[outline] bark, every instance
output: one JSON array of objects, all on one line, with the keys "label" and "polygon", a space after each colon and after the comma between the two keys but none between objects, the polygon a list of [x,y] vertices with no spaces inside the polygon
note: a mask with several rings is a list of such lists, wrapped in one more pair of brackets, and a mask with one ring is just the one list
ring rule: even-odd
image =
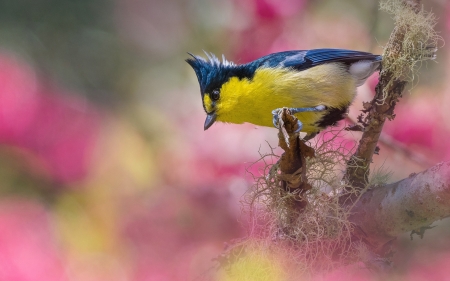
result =
[{"label": "bark", "polygon": [[[388,68],[381,71],[378,85],[376,87],[376,93],[374,99],[369,103],[364,104],[364,112],[367,116],[358,118],[365,129],[355,153],[349,160],[344,178],[347,183],[354,188],[361,190],[365,187],[368,181],[369,169],[383,127],[386,119],[392,120],[394,117],[394,111],[396,104],[401,96],[407,81],[394,80],[395,74]],[[383,55],[383,61],[394,61],[402,55],[403,51],[403,40],[408,28],[403,28],[395,27],[390,37]],[[404,3],[417,13],[420,11],[420,0],[409,0]]]},{"label": "bark", "polygon": [[438,164],[431,168],[418,174],[412,174],[407,178],[395,183],[380,187],[373,188],[364,193],[352,209],[352,214],[350,219],[357,227],[356,235],[371,246],[373,249],[378,250],[401,234],[410,231],[420,232],[420,228],[424,229],[432,223],[437,220],[450,216],[450,173],[450,162],[446,162]]},{"label": "bark", "polygon": [[314,157],[314,149],[305,145],[303,141],[299,139],[299,134],[294,132],[298,127],[298,121],[296,117],[290,113],[290,112],[287,108],[283,108],[279,115],[279,131],[278,135],[279,141],[279,146],[285,151],[281,156],[279,162],[280,174],[278,177],[281,179],[284,192],[290,192],[297,191],[297,197],[292,203],[297,210],[301,210],[308,204],[307,200],[303,197],[303,193],[311,188],[311,186],[308,182],[306,176],[306,164],[305,157]]}]

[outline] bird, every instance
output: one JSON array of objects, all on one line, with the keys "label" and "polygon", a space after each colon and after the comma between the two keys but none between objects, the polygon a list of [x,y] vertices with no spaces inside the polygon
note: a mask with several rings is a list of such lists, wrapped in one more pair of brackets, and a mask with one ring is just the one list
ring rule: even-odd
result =
[{"label": "bird", "polygon": [[206,58],[188,53],[191,57],[185,60],[195,71],[199,83],[203,107],[206,114],[204,130],[208,129],[216,122],[221,122],[238,124],[249,123],[260,126],[279,127],[278,115],[282,108],[287,108],[298,118],[298,127],[295,133],[302,132],[307,133],[305,139],[310,139],[327,127],[336,125],[338,121],[344,119],[356,95],[356,88],[360,86],[375,72],[381,69],[382,56],[366,52],[342,49],[324,49],[295,50],[273,53],[244,64],[236,64],[227,60],[223,54],[221,62],[214,54],[205,52]]}]

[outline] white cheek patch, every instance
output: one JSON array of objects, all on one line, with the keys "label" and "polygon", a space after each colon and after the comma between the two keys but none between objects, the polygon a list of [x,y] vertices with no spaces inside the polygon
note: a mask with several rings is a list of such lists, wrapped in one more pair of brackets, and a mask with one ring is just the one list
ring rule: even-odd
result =
[{"label": "white cheek patch", "polygon": [[352,64],[349,68],[349,73],[355,78],[356,82],[356,86],[358,87],[364,84],[364,83],[367,79],[369,77],[380,67],[381,61],[371,61],[365,60],[367,61],[359,61]]}]

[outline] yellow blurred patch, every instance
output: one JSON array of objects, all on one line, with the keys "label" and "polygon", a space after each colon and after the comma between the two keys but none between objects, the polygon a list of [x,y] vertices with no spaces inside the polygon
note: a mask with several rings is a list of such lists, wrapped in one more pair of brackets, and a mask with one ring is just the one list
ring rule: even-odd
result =
[{"label": "yellow blurred patch", "polygon": [[276,255],[270,253],[269,250],[265,251],[262,248],[253,250],[253,251],[238,258],[225,270],[221,274],[218,280],[223,281],[280,281],[287,280],[287,275],[280,261]]},{"label": "yellow blurred patch", "polygon": [[54,207],[57,225],[62,241],[70,252],[77,254],[99,252],[115,252],[115,248],[118,240],[117,221],[117,211],[118,200],[114,194],[107,189],[107,187],[98,186],[95,188],[89,188],[77,191],[67,192],[57,197]]}]

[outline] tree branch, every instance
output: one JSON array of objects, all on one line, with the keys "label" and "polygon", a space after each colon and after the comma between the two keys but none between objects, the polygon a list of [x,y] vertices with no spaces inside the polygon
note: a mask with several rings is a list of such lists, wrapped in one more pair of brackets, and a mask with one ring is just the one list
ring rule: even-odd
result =
[{"label": "tree branch", "polygon": [[450,216],[450,174],[450,162],[437,164],[437,165],[425,171],[418,174],[413,174],[409,177],[398,182],[369,190],[362,195],[360,199],[351,210],[353,214],[350,216],[350,220],[357,225],[356,235],[370,245],[375,249],[381,249],[383,245],[393,240],[400,234],[428,226],[435,221]]},{"label": "tree branch", "polygon": [[[379,82],[376,88],[376,93],[374,99],[369,103],[365,103],[363,112],[367,114],[365,118],[360,118],[364,127],[364,131],[356,151],[354,155],[349,160],[344,178],[352,187],[361,190],[365,187],[368,181],[369,169],[380,135],[386,119],[392,120],[394,117],[394,109],[396,104],[402,93],[407,82],[396,78],[399,75],[395,73],[395,68],[390,67],[389,62],[394,62],[399,60],[405,53],[403,43],[405,35],[408,31],[409,26],[396,26],[392,32],[383,55],[383,68],[380,74]],[[420,0],[403,1],[405,6],[417,14],[420,10]]]}]

